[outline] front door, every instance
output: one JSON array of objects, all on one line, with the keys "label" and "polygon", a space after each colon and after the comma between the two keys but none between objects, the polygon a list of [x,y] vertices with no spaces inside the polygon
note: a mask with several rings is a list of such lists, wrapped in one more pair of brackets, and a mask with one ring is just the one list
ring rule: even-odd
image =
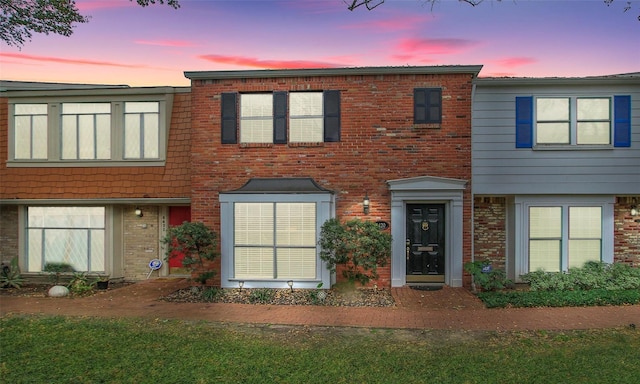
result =
[{"label": "front door", "polygon": [[445,278],[445,219],[444,214],[445,208],[444,204],[406,204],[406,283],[445,283]]},{"label": "front door", "polygon": [[[169,206],[169,226],[178,226],[185,222],[191,222],[191,213],[190,206]],[[168,261],[169,269],[169,274],[178,275],[188,274],[190,273],[189,269],[183,266],[182,261],[185,255],[177,252],[171,256]]]}]

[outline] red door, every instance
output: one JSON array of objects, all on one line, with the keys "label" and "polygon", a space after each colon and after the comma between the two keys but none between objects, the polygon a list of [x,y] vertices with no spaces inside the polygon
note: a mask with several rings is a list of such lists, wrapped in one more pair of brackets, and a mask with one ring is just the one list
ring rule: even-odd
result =
[{"label": "red door", "polygon": [[[190,210],[190,206],[173,206],[169,208],[169,226],[175,226],[180,225],[185,222],[190,222],[191,218]],[[183,267],[182,262],[185,254],[176,254],[169,258],[169,274],[183,274],[188,273],[188,270]]]}]

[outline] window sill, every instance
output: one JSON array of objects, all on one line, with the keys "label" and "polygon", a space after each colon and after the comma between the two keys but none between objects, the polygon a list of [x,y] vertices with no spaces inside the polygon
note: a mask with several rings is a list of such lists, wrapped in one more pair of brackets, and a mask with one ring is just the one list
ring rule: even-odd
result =
[{"label": "window sill", "polygon": [[52,168],[71,168],[75,167],[79,168],[86,167],[161,167],[165,166],[165,160],[138,160],[100,161],[72,161],[40,160],[31,161],[11,160],[6,163],[7,168],[35,168],[39,167]]},{"label": "window sill", "polygon": [[613,145],[608,144],[606,145],[534,145],[532,149],[538,151],[571,151],[578,150],[576,151],[595,150],[610,150],[614,149]]},{"label": "window sill", "polygon": [[412,126],[413,129],[441,129],[441,123],[418,123],[420,124],[414,123]]},{"label": "window sill", "polygon": [[323,142],[291,142],[287,145],[290,147],[323,147],[325,143]]}]

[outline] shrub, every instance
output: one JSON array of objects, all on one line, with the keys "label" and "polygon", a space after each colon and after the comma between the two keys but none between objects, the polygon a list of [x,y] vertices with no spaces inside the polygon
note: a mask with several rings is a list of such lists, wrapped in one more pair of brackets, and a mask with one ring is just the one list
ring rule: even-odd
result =
[{"label": "shrub", "polygon": [[13,257],[8,265],[3,264],[0,273],[0,287],[6,287],[21,288],[22,284],[24,283],[24,279],[22,278],[18,263],[18,257]]},{"label": "shrub", "polygon": [[617,290],[640,289],[640,268],[633,268],[627,264],[621,263],[608,264],[601,262],[588,262],[581,268],[570,268],[568,272],[549,272],[539,271],[531,272],[521,276],[523,282],[528,283],[532,291],[558,291],[591,290],[601,289],[610,290]]},{"label": "shrub", "polygon": [[374,222],[355,219],[342,223],[337,219],[333,218],[325,222],[321,229],[319,244],[321,248],[320,257],[326,262],[329,270],[335,273],[337,265],[345,266],[341,274],[350,281],[358,281],[363,285],[378,277],[377,268],[388,264],[391,253],[391,235],[380,230],[379,226]]},{"label": "shrub", "polygon": [[494,291],[503,289],[512,283],[512,280],[507,279],[505,271],[500,269],[490,269],[489,271],[485,271],[485,267],[491,266],[489,261],[475,261],[471,262],[465,263],[464,270],[471,274],[475,285],[485,291]]},{"label": "shrub", "polygon": [[203,223],[199,222],[184,222],[183,224],[169,228],[166,237],[162,240],[167,246],[166,260],[183,255],[182,265],[191,270],[191,275],[197,274],[194,280],[203,285],[211,278],[215,276],[216,271],[208,269],[207,264],[212,261],[217,257],[216,249],[217,247],[217,235]]},{"label": "shrub", "polygon": [[615,305],[640,304],[640,290],[617,290],[595,289],[594,290],[558,291],[516,291],[494,292],[482,292],[477,295],[488,308],[519,307],[551,307]]},{"label": "shrub", "polygon": [[86,272],[75,272],[72,277],[67,287],[72,294],[79,296],[81,296],[92,292],[94,287],[94,283],[90,283]]},{"label": "shrub", "polygon": [[261,288],[257,289],[252,289],[248,298],[249,302],[253,304],[259,303],[260,304],[266,304],[270,303],[273,299],[275,295],[276,291],[274,289],[265,288]]}]

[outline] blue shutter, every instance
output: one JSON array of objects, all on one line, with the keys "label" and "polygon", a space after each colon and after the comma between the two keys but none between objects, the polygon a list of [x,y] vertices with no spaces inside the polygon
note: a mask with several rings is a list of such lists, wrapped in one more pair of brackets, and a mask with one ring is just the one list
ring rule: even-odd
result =
[{"label": "blue shutter", "polygon": [[287,92],[274,92],[273,95],[274,136],[272,141],[277,144],[287,144]]},{"label": "blue shutter", "polygon": [[631,96],[626,95],[624,96],[614,96],[614,147],[631,147]]},{"label": "blue shutter", "polygon": [[525,97],[516,97],[516,108],[515,112],[516,118],[516,148],[532,148],[533,144],[533,96],[527,96]]},{"label": "blue shutter", "polygon": [[324,142],[339,142],[341,137],[341,116],[340,95],[340,91],[324,91],[323,95],[324,131]]},{"label": "blue shutter", "polygon": [[221,98],[221,140],[222,144],[237,144],[237,128],[238,124],[237,119],[237,93],[222,93]]}]

